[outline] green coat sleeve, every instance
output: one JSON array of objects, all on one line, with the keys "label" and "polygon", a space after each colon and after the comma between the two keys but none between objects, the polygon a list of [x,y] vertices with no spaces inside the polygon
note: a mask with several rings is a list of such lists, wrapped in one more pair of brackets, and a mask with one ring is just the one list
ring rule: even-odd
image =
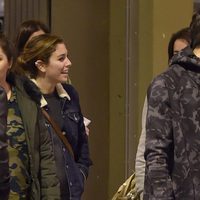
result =
[{"label": "green coat sleeve", "polygon": [[55,163],[53,151],[50,136],[47,129],[45,125],[45,121],[41,111],[39,113],[40,117],[38,117],[39,121],[40,133],[40,166],[41,178],[40,182],[41,186],[41,195],[42,199],[55,200],[60,199],[60,187],[58,179],[56,175]]}]

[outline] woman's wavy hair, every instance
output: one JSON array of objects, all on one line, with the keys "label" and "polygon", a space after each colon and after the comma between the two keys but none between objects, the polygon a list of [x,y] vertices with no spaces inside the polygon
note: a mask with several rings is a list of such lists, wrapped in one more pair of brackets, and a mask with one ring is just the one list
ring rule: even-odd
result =
[{"label": "woman's wavy hair", "polygon": [[48,65],[49,59],[54,51],[56,50],[56,46],[59,44],[65,44],[64,40],[60,37],[55,35],[48,34],[44,34],[32,38],[30,41],[28,41],[20,55],[18,56],[14,71],[18,73],[22,73],[28,75],[32,78],[36,78],[38,74],[38,69],[36,65],[36,60],[41,60]]}]

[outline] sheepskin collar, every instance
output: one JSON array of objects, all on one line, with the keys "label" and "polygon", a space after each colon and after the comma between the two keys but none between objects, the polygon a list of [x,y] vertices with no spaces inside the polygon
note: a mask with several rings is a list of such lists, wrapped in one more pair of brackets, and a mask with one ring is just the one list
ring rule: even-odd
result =
[{"label": "sheepskin collar", "polygon": [[[66,92],[61,83],[58,83],[56,86],[56,90],[60,98],[68,98],[66,99],[70,100],[70,97],[68,93]],[[43,95],[42,96],[40,100],[40,106],[43,107],[47,105],[47,101],[45,99]],[[32,82],[38,87],[37,81],[35,79],[31,79]]]},{"label": "sheepskin collar", "polygon": [[[36,80],[32,79],[27,78],[29,77],[24,76],[20,76],[16,75],[13,73],[9,73],[9,76],[8,74],[7,79],[8,83],[12,86],[14,86],[20,90],[18,91],[20,91],[24,93],[24,90],[28,96],[33,100],[41,107],[43,107],[47,105],[47,103],[42,94],[37,84]],[[66,98],[69,100],[71,99],[69,95],[65,90],[62,85],[63,84],[57,84],[56,87],[57,92],[60,98]]]}]

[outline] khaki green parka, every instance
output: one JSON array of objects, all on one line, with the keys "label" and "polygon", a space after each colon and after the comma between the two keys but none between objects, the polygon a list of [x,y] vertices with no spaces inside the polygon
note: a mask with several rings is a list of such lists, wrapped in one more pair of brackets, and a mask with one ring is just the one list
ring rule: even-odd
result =
[{"label": "khaki green parka", "polygon": [[[35,102],[29,95],[28,93],[31,93],[31,88],[29,84],[27,84],[29,80],[24,77],[16,77],[12,74],[8,76],[8,81],[12,86],[16,88],[17,100],[18,104],[21,114],[23,122],[26,135],[26,139],[28,147],[30,163],[30,174],[32,182],[31,185],[30,200],[56,200],[60,199],[60,188],[58,179],[56,175],[55,166],[55,162],[53,154],[52,146],[49,134],[47,129],[45,125],[45,121],[39,106]],[[29,85],[29,87],[26,86]]]}]

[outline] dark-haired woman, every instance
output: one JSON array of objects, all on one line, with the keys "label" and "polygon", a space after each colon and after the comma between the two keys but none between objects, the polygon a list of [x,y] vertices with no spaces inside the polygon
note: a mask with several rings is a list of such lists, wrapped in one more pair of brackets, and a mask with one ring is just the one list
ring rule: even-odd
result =
[{"label": "dark-haired woman", "polygon": [[51,32],[50,31],[48,27],[42,21],[36,20],[30,19],[32,20],[27,20],[22,23],[19,28],[19,30],[17,34],[17,36],[15,40],[15,45],[18,52],[18,56],[23,50],[25,45],[32,37],[47,33]]}]

